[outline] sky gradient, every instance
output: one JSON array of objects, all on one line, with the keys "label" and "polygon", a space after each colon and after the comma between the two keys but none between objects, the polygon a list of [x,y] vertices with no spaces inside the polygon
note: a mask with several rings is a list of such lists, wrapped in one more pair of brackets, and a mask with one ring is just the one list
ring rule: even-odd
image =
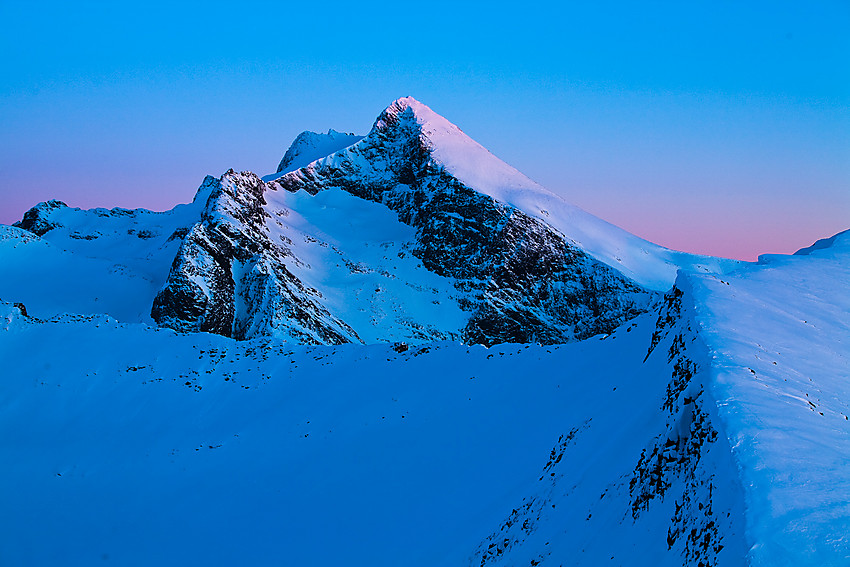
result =
[{"label": "sky gradient", "polygon": [[0,4],[5,30],[0,39],[0,223],[13,223],[37,202],[56,197],[75,207],[143,207],[160,210],[191,200],[205,174],[219,175],[229,168],[265,174],[273,171],[290,142],[303,130],[366,133],[381,110],[398,97],[412,95],[452,121],[502,159],[571,202],[642,237],[675,249],[751,260],[761,253],[788,253],[850,226],[850,2],[729,2],[595,3],[591,6],[529,4],[461,6],[456,3],[323,3],[320,8],[282,3],[156,3],[131,8],[93,3]]}]

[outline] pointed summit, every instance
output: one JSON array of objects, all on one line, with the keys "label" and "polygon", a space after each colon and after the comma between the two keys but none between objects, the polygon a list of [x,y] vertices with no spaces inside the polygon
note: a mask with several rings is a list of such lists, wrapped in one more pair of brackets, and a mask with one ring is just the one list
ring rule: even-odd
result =
[{"label": "pointed summit", "polygon": [[545,198],[558,197],[494,155],[487,149],[464,133],[460,128],[416,99],[408,96],[396,100],[385,109],[377,119],[370,135],[395,127],[418,130],[420,139],[431,155],[434,162],[442,166],[452,175],[467,186],[507,204],[513,204],[514,193],[518,191],[535,193]]},{"label": "pointed summit", "polygon": [[432,121],[441,121],[447,126],[460,132],[459,128],[435,112],[430,108],[413,97],[407,96],[398,99],[391,103],[378,117],[373,127],[373,131],[383,129],[406,117],[414,119],[420,124],[425,124]]}]

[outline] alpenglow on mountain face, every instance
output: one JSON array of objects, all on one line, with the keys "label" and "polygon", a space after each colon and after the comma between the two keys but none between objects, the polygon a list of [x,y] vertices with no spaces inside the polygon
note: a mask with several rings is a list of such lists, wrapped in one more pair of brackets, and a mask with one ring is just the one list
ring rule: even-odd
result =
[{"label": "alpenglow on mountain face", "polygon": [[[124,209],[80,211],[55,202],[43,203],[28,212],[18,226],[92,261],[119,262],[127,288],[146,287],[145,292],[134,295],[133,317],[125,318],[126,304],[111,306],[101,296],[98,310],[128,321],[148,321],[147,312],[158,325],[182,331],[205,331],[239,339],[269,336],[306,344],[368,343],[394,341],[416,342],[446,339],[488,345],[506,342],[557,344],[608,332],[650,308],[671,285],[679,266],[720,267],[725,262],[666,250],[631,235],[564,202],[488,152],[451,123],[411,97],[390,104],[365,137],[335,132],[299,134],[274,174],[260,178],[254,174],[229,171],[218,179],[207,177],[192,204],[163,213]],[[75,303],[95,300],[74,297]]]},{"label": "alpenglow on mountain face", "polygon": [[571,206],[499,160],[426,106],[407,97],[387,107],[367,135],[303,133],[290,147],[274,174],[233,173],[205,179],[192,202],[168,211],[77,209],[53,200],[32,208],[16,226],[0,225],[0,426],[0,482],[5,522],[0,520],[0,565],[266,565],[470,567],[644,565],[663,567],[826,566],[850,565],[850,292],[850,230],[819,241],[791,256],[769,255],[749,263],[683,254],[653,245]]}]

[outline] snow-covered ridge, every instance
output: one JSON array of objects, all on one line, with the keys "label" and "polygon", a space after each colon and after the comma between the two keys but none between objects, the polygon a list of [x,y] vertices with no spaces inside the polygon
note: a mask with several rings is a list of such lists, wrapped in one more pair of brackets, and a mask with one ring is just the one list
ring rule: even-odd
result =
[{"label": "snow-covered ridge", "polygon": [[837,245],[839,247],[846,247],[848,242],[850,239],[850,229],[848,229],[830,237],[818,240],[810,246],[800,249],[793,254],[798,255],[809,255],[817,251],[827,249]]},{"label": "snow-covered ridge", "polygon": [[264,180],[274,179],[281,175],[305,166],[314,161],[345,148],[363,138],[351,133],[341,133],[330,128],[326,134],[305,131],[298,135],[286,152],[280,162],[275,173],[264,177]]},{"label": "snow-covered ridge", "polygon": [[271,215],[263,208],[265,184],[254,173],[229,170],[218,180],[213,180],[208,189],[210,196],[198,222],[193,225],[181,244],[164,285],[154,300],[151,315],[160,325],[187,332],[205,331],[239,339],[248,339],[260,336],[275,336],[303,343],[338,344],[359,339],[354,331],[322,306],[320,291],[308,287],[288,269],[286,259],[291,254],[280,239],[273,240],[265,221]]}]

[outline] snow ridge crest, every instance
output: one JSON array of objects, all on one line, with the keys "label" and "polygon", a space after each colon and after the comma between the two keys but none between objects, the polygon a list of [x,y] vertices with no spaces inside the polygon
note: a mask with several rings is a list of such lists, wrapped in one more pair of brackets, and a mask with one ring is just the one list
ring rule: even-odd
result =
[{"label": "snow ridge crest", "polygon": [[305,131],[298,135],[285,153],[276,170],[276,176],[301,168],[316,160],[341,150],[359,141],[363,137],[350,133],[343,133],[330,128],[326,134],[309,131]]}]

